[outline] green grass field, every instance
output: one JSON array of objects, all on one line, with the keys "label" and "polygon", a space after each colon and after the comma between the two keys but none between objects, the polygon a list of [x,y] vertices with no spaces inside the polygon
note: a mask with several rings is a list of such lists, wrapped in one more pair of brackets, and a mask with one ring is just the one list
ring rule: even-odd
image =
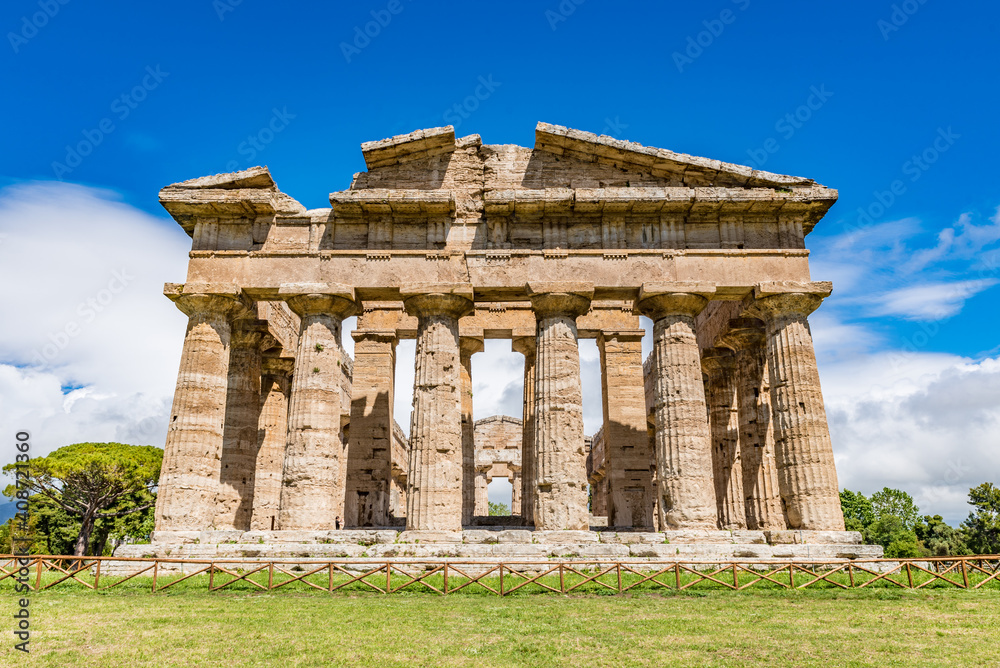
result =
[{"label": "green grass field", "polygon": [[[15,652],[9,629],[3,629],[0,665],[69,667],[264,666],[700,666],[1000,666],[1000,590],[960,591],[940,588],[911,591],[883,588],[846,591],[833,589],[794,591],[768,589],[732,592],[709,588],[677,592],[643,592],[633,595],[594,595],[524,594],[501,599],[485,593],[443,597],[428,593],[369,594],[358,591],[334,594],[305,589],[255,593],[248,590],[210,592],[194,578],[173,589],[151,595],[146,582],[104,592],[89,592],[78,586],[30,594],[33,636],[31,657]],[[3,617],[11,630],[15,596],[5,585]]]}]

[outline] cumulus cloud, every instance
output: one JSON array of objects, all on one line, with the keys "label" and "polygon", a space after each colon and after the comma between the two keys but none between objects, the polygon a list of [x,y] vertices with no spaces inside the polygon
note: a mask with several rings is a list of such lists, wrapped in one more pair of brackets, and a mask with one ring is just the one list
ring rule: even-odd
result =
[{"label": "cumulus cloud", "polygon": [[5,434],[26,428],[32,431],[36,454],[44,454],[69,442],[109,440],[162,446],[186,319],[162,294],[163,282],[184,280],[189,239],[171,220],[148,215],[124,203],[112,192],[63,183],[33,182],[0,189],[0,278],[7,287],[0,298],[8,325],[0,342],[0,428]]},{"label": "cumulus cloud", "polygon": [[907,286],[872,297],[873,312],[878,315],[889,315],[915,321],[934,321],[946,319],[959,313],[968,299],[1000,282],[996,279],[975,279]]}]

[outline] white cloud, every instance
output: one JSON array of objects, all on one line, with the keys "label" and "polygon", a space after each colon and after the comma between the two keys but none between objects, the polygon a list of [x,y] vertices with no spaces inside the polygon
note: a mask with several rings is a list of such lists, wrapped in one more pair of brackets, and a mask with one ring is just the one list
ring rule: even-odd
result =
[{"label": "white cloud", "polygon": [[959,313],[968,299],[1000,282],[996,279],[976,279],[974,280],[962,280],[948,283],[944,282],[913,285],[886,292],[875,296],[870,300],[873,304],[873,312],[878,315],[888,315],[916,321],[933,321],[946,319]]},{"label": "white cloud", "polygon": [[116,200],[114,193],[68,184],[45,182],[20,184],[0,190],[0,279],[5,286],[0,302],[9,319],[0,345],[0,430],[7,434],[25,428],[32,430],[35,454],[43,454],[72,442],[113,440],[162,446],[186,319],[162,294],[163,282],[184,280],[189,239],[173,221],[156,218]]},{"label": "white cloud", "polygon": [[904,356],[889,351],[861,357],[850,363],[821,366],[824,393],[837,464],[840,486],[869,493],[886,486],[908,490],[925,513],[940,514],[954,525],[968,514],[968,489],[985,481],[1000,482],[1000,360],[989,359],[976,363],[952,355],[924,353]]}]

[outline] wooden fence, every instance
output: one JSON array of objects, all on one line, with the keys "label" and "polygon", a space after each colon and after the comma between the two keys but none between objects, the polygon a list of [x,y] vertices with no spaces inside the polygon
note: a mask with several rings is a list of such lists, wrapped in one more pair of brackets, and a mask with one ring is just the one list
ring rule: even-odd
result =
[{"label": "wooden fence", "polygon": [[[212,560],[156,558],[77,557],[38,555],[23,557],[0,555],[0,590],[23,584],[32,592],[71,586],[101,591],[130,584],[157,593],[180,584],[209,591],[232,590],[273,591],[297,585],[326,592],[363,590],[384,594],[406,591],[431,592],[442,595],[473,591],[503,596],[519,592],[584,593],[621,593],[654,590],[684,591],[695,587],[741,591],[752,587],[789,589],[822,588],[857,589],[875,587],[910,589],[937,587],[964,589],[1000,588],[1000,555],[908,559],[766,560],[695,561],[675,560],[520,560],[498,561],[411,559],[287,559],[257,560],[245,558]],[[150,580],[147,585],[136,579],[142,576]]]}]

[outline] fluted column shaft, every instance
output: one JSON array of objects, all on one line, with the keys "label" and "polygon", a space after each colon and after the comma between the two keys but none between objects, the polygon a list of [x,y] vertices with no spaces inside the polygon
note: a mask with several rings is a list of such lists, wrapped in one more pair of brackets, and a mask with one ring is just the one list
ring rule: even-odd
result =
[{"label": "fluted column shaft", "polygon": [[844,531],[834,459],[811,334],[807,317],[823,301],[819,295],[805,293],[785,293],[765,296],[755,302],[754,309],[766,322],[766,350],[774,424],[775,450],[779,487],[790,529]]},{"label": "fluted column shaft", "polygon": [[520,504],[521,508],[520,514],[530,526],[534,522],[535,467],[536,451],[534,442],[535,378],[536,354],[536,341],[534,337],[519,337],[512,340],[512,350],[521,353],[524,357],[522,435],[521,455],[522,459]]},{"label": "fluted column shaft", "polygon": [[317,530],[334,528],[336,519],[344,514],[345,474],[344,448],[341,438],[341,326],[343,318],[352,313],[355,307],[353,301],[338,296],[323,294],[306,294],[287,298],[289,305],[301,318],[300,334],[292,383],[288,417],[288,440],[285,456],[278,528],[285,530]]},{"label": "fluted column shaft", "polygon": [[411,422],[407,500],[407,530],[433,530],[460,531],[462,527],[464,458],[462,430],[461,365],[459,341],[459,317],[472,309],[472,300],[456,294],[433,293],[414,295],[403,299],[407,311],[418,318],[413,407]]},{"label": "fluted column shaft", "polygon": [[462,439],[462,460],[463,464],[462,485],[462,525],[470,525],[476,510],[476,481],[473,396],[472,373],[472,355],[484,349],[483,339],[472,337],[460,337],[461,385]]},{"label": "fluted column shaft", "polygon": [[156,531],[203,530],[211,528],[215,515],[215,503],[219,485],[230,355],[231,317],[243,307],[235,297],[203,294],[189,294],[175,298],[176,305],[189,316],[165,446],[155,512]]},{"label": "fluted column shaft", "polygon": [[253,508],[250,530],[272,530],[277,528],[280,504],[282,476],[287,434],[288,400],[291,386],[292,360],[280,358],[264,358],[262,365],[261,390],[261,405],[259,423],[259,445],[255,466]]},{"label": "fluted column shaft", "polygon": [[763,321],[750,318],[740,318],[730,321],[729,329],[720,338],[720,343],[733,349],[736,356],[739,412],[739,438],[747,527],[751,529],[787,529],[778,488],[777,471],[775,465],[773,429],[764,345],[765,334]]},{"label": "fluted column shaft", "polygon": [[706,392],[710,415],[710,426],[712,437],[712,453],[714,465],[716,502],[720,528],[731,530],[747,528],[742,471],[742,461],[739,438],[739,412],[737,390],[736,359],[729,349],[712,348],[705,351],[701,364],[710,377]]},{"label": "fluted column shaft", "polygon": [[267,322],[250,319],[236,321],[232,330],[227,398],[219,492],[216,501],[216,515],[214,524],[217,529],[249,530],[253,508],[254,480],[258,447],[258,427],[261,405],[261,341],[267,334]]},{"label": "fluted column shaft", "polygon": [[488,471],[484,469],[476,471],[474,480],[475,492],[475,503],[474,516],[484,517],[489,515],[488,498],[488,483],[489,485]]},{"label": "fluted column shaft", "polygon": [[655,440],[657,473],[659,530],[696,528],[717,529],[717,516],[709,424],[694,318],[707,304],[707,299],[699,294],[685,293],[665,293],[639,297],[638,309],[654,320],[654,372],[655,384],[654,407],[656,425]]},{"label": "fluted column shaft", "polygon": [[344,523],[348,527],[388,526],[390,517],[393,422],[393,408],[396,336],[395,331],[356,331],[353,335],[355,342],[352,387],[351,418],[348,442]]},{"label": "fluted column shaft", "polygon": [[543,292],[531,294],[532,304],[537,320],[537,345],[535,375],[535,496],[534,517],[536,530],[585,530],[589,528],[587,501],[586,451],[583,429],[582,394],[576,317],[588,311],[591,295],[565,292]]},{"label": "fluted column shaft", "polygon": [[608,489],[607,510],[609,526],[620,527],[653,528],[654,497],[651,467],[653,456],[648,440],[642,355],[642,330],[632,331],[603,331],[597,340],[601,358],[607,485]]}]

